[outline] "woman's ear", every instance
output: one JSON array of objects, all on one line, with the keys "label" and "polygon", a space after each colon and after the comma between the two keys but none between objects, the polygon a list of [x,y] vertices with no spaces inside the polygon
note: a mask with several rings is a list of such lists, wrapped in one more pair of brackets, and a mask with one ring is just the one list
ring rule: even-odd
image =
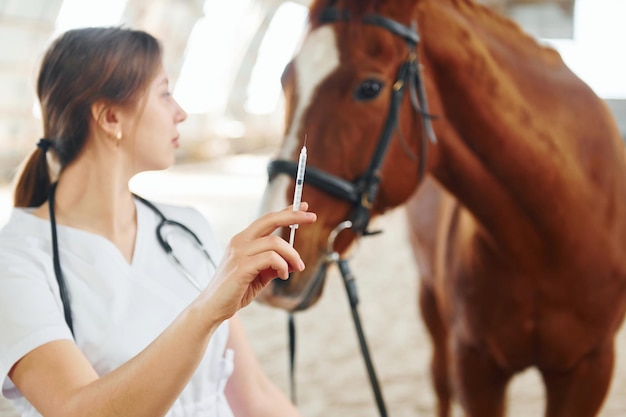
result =
[{"label": "woman's ear", "polygon": [[120,118],[119,109],[104,101],[99,101],[91,105],[91,115],[95,123],[95,126],[103,131],[108,138],[115,138],[120,135],[122,130]]}]

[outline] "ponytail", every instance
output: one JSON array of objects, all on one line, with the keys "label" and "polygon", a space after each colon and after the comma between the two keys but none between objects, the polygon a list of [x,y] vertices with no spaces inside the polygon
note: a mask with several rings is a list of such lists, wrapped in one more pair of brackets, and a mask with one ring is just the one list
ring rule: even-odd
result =
[{"label": "ponytail", "polygon": [[47,200],[51,182],[49,169],[47,159],[47,151],[53,143],[47,139],[40,139],[37,145],[37,149],[32,153],[23,166],[14,191],[14,207],[38,207]]}]

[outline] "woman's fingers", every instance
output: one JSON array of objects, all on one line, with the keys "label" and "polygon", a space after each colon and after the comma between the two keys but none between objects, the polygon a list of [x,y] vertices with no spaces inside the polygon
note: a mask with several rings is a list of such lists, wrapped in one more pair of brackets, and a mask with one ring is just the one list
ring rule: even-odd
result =
[{"label": "woman's fingers", "polygon": [[[301,211],[308,211],[309,206],[307,202],[302,201],[299,209]],[[291,205],[286,207],[280,211],[293,211],[293,205]]]},{"label": "woman's fingers", "polygon": [[245,249],[247,256],[253,256],[268,251],[274,251],[283,258],[284,258],[291,267],[291,270],[296,270],[300,271],[305,267],[297,251],[285,240],[279,236],[273,234],[262,237],[249,242]]},{"label": "woman's fingers", "polygon": [[273,232],[281,227],[286,227],[293,224],[309,224],[316,221],[316,214],[307,212],[309,204],[303,203],[300,210],[295,211],[290,207],[278,212],[269,213],[252,222],[250,226],[233,237],[225,249],[224,255],[216,273],[205,293],[213,299],[212,308],[219,315],[227,317],[243,306],[251,302],[268,283],[275,278],[287,279],[291,271],[300,271],[305,268],[298,252],[286,241]]},{"label": "woman's fingers", "polygon": [[229,317],[241,308],[247,305],[254,300],[261,290],[277,277],[284,279],[289,277],[289,262],[277,252],[269,250],[247,256],[234,256],[218,269],[218,274],[221,278],[216,278],[210,283],[205,292],[211,295],[211,301],[208,306],[220,316]]},{"label": "woman's fingers", "polygon": [[274,272],[275,274],[274,278],[279,277],[285,279],[289,277],[289,263],[283,256],[276,252],[272,251],[266,251],[252,256],[256,271],[258,271],[256,275],[262,275],[269,270]]},{"label": "woman's fingers", "polygon": [[[254,222],[246,229],[231,239],[231,250],[240,251],[240,255],[249,257],[268,252],[273,252],[286,262],[279,268],[273,268],[278,265],[267,265],[264,269],[271,268],[276,269],[279,277],[287,279],[290,270],[295,270],[300,271],[304,269],[304,265],[297,251],[286,241],[277,235],[273,234],[276,229],[294,224],[308,224],[313,223],[316,219],[316,214],[303,211],[293,211],[289,206],[283,210],[267,214],[258,219]],[[308,210],[308,204],[304,203],[301,205],[304,210]]]},{"label": "woman's fingers", "polygon": [[[309,212],[302,210],[293,211],[291,207],[288,207],[278,212],[274,212],[266,214],[255,221],[247,228],[239,234],[247,239],[268,235],[272,233],[277,229],[281,227],[286,227],[293,224],[310,224],[316,221],[317,217],[315,213]],[[308,209],[308,204],[302,203],[301,208],[305,208]]]}]

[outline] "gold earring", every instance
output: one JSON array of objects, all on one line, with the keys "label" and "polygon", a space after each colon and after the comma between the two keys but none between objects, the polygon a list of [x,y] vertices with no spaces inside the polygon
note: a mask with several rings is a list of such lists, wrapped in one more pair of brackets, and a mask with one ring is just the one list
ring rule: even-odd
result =
[{"label": "gold earring", "polygon": [[120,143],[122,139],[122,132],[120,131],[118,131],[116,135],[116,147],[119,147]]}]

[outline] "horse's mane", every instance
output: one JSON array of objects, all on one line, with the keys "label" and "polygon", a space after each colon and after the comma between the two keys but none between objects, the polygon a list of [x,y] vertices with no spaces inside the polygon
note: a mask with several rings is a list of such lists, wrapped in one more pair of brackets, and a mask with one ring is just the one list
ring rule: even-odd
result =
[{"label": "horse's mane", "polygon": [[386,2],[383,0],[314,0],[310,8],[310,14],[312,18],[317,18],[323,9],[330,7],[335,7],[342,9],[349,10],[358,15],[361,15],[367,11],[376,10],[380,7],[380,5]]},{"label": "horse's mane", "polygon": [[541,55],[548,54],[547,58],[553,60],[561,57],[555,50],[540,43],[532,36],[522,29],[519,24],[475,0],[451,0],[456,4],[458,9],[466,9],[465,15],[471,15],[476,19],[482,22],[488,22],[491,30],[500,32],[503,38],[514,39],[519,46],[524,48],[528,53],[534,50]]},{"label": "horse's mane", "polygon": [[[309,18],[314,26],[323,10],[328,7],[334,7],[344,10],[349,10],[353,17],[359,17],[367,13],[376,13],[395,15],[394,18],[408,24],[412,18],[413,11],[417,5],[430,1],[441,4],[448,3],[457,10],[465,17],[470,17],[484,23],[488,23],[489,30],[499,32],[503,37],[515,40],[528,53],[532,52],[537,53],[552,61],[558,57],[558,53],[551,48],[541,44],[533,37],[524,31],[518,24],[475,0],[396,0],[391,4],[384,0],[314,0],[309,9]],[[381,10],[384,6],[385,10]]]},{"label": "horse's mane", "polygon": [[335,7],[342,10],[349,10],[353,18],[358,18],[367,13],[381,12],[382,8],[397,10],[404,16],[410,16],[411,13],[407,13],[408,10],[412,10],[416,4],[416,0],[396,0],[390,5],[389,1],[381,0],[314,0],[311,6],[309,15],[312,22],[316,22],[324,9],[328,7]]}]

